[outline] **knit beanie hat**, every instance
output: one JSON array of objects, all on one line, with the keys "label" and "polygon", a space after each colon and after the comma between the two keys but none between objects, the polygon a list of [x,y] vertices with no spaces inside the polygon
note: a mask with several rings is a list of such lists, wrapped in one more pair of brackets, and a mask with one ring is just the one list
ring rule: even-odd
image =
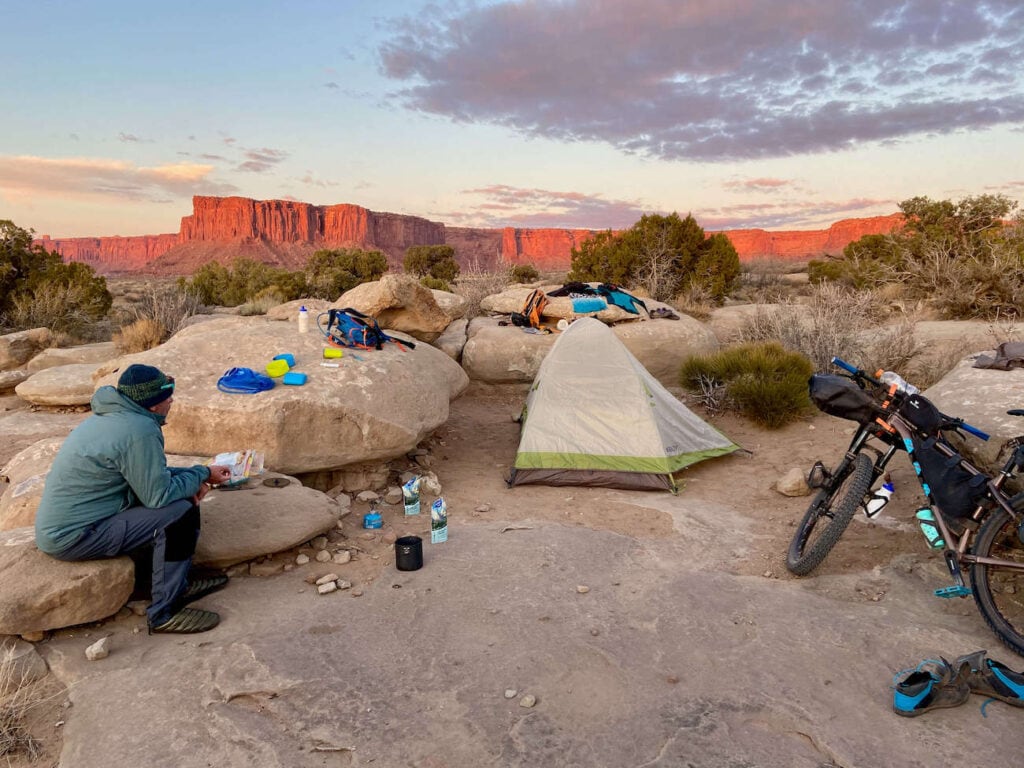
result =
[{"label": "knit beanie hat", "polygon": [[162,402],[172,396],[174,387],[173,378],[168,377],[156,367],[140,364],[131,364],[121,375],[118,381],[117,389],[119,393],[135,402],[142,407],[147,409]]}]

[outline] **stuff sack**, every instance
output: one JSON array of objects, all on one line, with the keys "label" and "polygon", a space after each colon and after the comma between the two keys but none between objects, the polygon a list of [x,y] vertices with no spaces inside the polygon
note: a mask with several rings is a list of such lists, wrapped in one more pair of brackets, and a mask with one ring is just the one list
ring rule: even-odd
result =
[{"label": "stuff sack", "polygon": [[[953,518],[963,518],[969,516],[977,506],[980,499],[985,495],[988,478],[982,474],[975,475],[967,471],[961,464],[961,457],[948,443],[940,438],[932,437],[920,438],[915,435],[913,439],[914,449],[913,457],[932,497],[942,513]],[[938,448],[939,443],[948,448],[952,455],[948,456]]]},{"label": "stuff sack", "polygon": [[368,350],[374,349],[381,350],[384,343],[391,342],[402,348],[416,348],[414,343],[393,338],[383,332],[376,319],[353,308],[349,307],[342,309],[331,308],[327,313],[327,322],[326,329],[321,328],[329,341],[339,346]]},{"label": "stuff sack", "polygon": [[907,396],[899,406],[898,411],[901,416],[918,430],[923,436],[935,436],[947,421],[941,412],[929,400],[918,394],[913,394]]},{"label": "stuff sack", "polygon": [[880,410],[870,394],[858,386],[856,382],[849,378],[833,374],[815,374],[810,377],[808,384],[810,398],[817,408],[827,414],[865,424],[873,422],[880,415]]}]

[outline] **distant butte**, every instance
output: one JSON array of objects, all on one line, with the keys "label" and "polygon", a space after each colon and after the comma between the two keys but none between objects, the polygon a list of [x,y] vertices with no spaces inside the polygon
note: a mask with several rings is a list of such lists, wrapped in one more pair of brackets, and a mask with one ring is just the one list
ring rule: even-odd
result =
[{"label": "distant butte", "polygon": [[[543,270],[568,270],[572,249],[599,230],[575,229],[523,229],[509,227],[498,229],[452,227],[415,216],[374,212],[353,204],[322,206],[283,200],[259,201],[247,198],[195,196],[192,215],[183,217],[179,233],[128,237],[51,238],[46,235],[35,241],[45,248],[62,254],[65,260],[88,263],[102,274],[141,272],[153,274],[191,274],[209,260],[227,264],[240,255],[291,269],[299,269],[314,250],[327,247],[356,247],[382,250],[392,267],[400,267],[406,248],[415,245],[451,244],[461,265],[486,270],[508,264],[531,264]],[[798,261],[841,252],[846,245],[868,234],[885,234],[902,225],[901,214],[842,220],[823,230],[769,232],[762,229],[725,230],[743,261],[770,257]]]}]

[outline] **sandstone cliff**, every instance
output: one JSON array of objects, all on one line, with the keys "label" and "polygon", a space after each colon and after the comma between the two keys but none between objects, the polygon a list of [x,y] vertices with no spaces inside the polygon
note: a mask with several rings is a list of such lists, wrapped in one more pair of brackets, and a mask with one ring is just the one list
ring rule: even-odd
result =
[{"label": "sandstone cliff", "polygon": [[[414,216],[374,212],[351,203],[326,206],[283,200],[260,201],[238,197],[198,197],[193,198],[193,215],[183,217],[178,235],[52,239],[46,236],[36,242],[63,255],[65,260],[87,262],[101,273],[141,271],[172,274],[189,274],[208,261],[227,263],[240,255],[291,269],[300,268],[315,249],[327,247],[356,247],[382,250],[393,268],[400,268],[406,249],[413,245],[451,244],[463,269],[490,270],[501,264],[532,264],[542,270],[568,269],[572,250],[597,231],[580,229],[458,228]],[[737,249],[742,261],[768,257],[803,260],[841,251],[845,245],[865,235],[886,233],[901,225],[901,214],[889,216],[843,220],[824,230],[770,232],[759,229],[724,231]]]}]

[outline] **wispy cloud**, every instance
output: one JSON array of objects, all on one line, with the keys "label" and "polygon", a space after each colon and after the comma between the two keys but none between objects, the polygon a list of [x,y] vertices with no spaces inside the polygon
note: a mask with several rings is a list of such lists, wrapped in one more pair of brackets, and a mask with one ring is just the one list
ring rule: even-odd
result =
[{"label": "wispy cloud", "polygon": [[749,179],[734,180],[722,183],[722,188],[730,190],[736,190],[746,192],[775,192],[783,188],[795,186],[796,182],[792,180],[773,178],[753,178]]},{"label": "wispy cloud", "polygon": [[267,148],[249,149],[244,152],[245,160],[237,166],[236,170],[249,172],[260,173],[266,172],[287,158],[290,154],[283,150]]},{"label": "wispy cloud", "polygon": [[223,195],[238,191],[233,185],[217,182],[208,178],[213,166],[190,163],[165,164],[153,167],[143,167],[125,162],[106,159],[74,158],[57,159],[28,156],[0,156],[0,193],[6,199],[19,199],[33,196],[116,199],[134,202],[166,202],[169,196],[180,197],[196,194]]},{"label": "wispy cloud", "polygon": [[464,226],[503,227],[610,228],[617,229],[631,226],[646,212],[638,201],[609,200],[601,196],[575,192],[562,192],[540,189],[521,188],[504,185],[491,185],[486,187],[464,190],[463,194],[476,198],[482,198],[482,202],[468,202],[459,210],[436,215],[446,222]]},{"label": "wispy cloud", "polygon": [[573,141],[602,141],[627,152],[663,158],[714,161],[788,156],[846,149],[865,142],[895,142],[922,135],[981,129],[1024,122],[1024,76],[1017,64],[1024,59],[1024,6],[1017,0],[982,0],[970,3],[947,0],[819,0],[775,0],[686,3],[658,0],[638,3],[633,0],[541,0],[427,7],[420,17],[400,20],[378,51],[383,73],[404,84],[396,96],[409,108],[461,121],[500,124],[530,135]]},{"label": "wispy cloud", "polygon": [[144,140],[135,135],[130,133],[120,132],[118,136],[119,141],[123,143],[139,143]]},{"label": "wispy cloud", "polygon": [[895,214],[897,206],[896,201],[879,199],[855,198],[847,200],[794,200],[775,202],[737,204],[716,208],[707,208],[693,211],[694,218],[707,230],[738,229],[812,229],[826,227],[840,219],[876,215],[879,208]]}]

